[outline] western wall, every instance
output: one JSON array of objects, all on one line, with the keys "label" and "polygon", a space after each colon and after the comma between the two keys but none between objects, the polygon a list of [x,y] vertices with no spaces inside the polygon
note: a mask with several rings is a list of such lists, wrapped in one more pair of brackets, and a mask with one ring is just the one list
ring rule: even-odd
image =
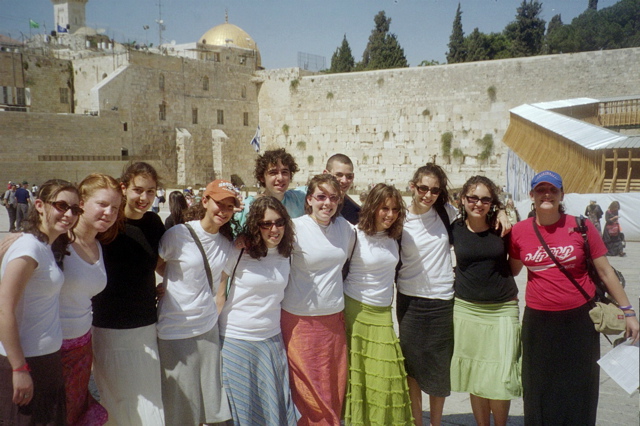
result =
[{"label": "western wall", "polygon": [[[301,170],[294,178],[296,184],[303,184],[309,176],[322,171],[329,156],[339,151],[351,157],[355,165],[356,176],[354,186],[361,191],[370,184],[385,181],[404,189],[417,167],[434,160],[446,169],[453,187],[459,187],[473,174],[485,174],[501,185],[505,182],[507,148],[501,140],[509,124],[509,109],[522,104],[582,97],[607,98],[640,93],[640,48],[625,49],[489,61],[459,64],[327,75],[309,75],[298,68],[257,71],[263,82],[259,93],[260,123],[263,134],[263,148],[283,146],[294,155]],[[494,142],[493,154],[486,162],[477,158],[481,149],[476,141],[490,133]],[[451,150],[458,148],[458,156],[443,157],[441,138],[446,131],[453,134]]]}]

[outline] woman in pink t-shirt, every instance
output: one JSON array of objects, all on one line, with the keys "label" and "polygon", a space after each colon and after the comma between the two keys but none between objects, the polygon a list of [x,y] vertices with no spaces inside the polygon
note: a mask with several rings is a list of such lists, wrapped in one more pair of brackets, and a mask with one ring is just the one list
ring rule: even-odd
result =
[{"label": "woman in pink t-shirt", "polygon": [[[534,229],[536,227],[553,254],[591,298],[595,295],[595,286],[588,274],[582,234],[578,232],[575,217],[565,214],[561,203],[564,196],[562,179],[556,172],[543,171],[532,178],[530,195],[534,204],[536,215],[515,225],[511,234],[510,260],[512,271],[516,276],[524,264],[528,270],[528,275],[522,331],[523,356],[522,363],[522,378],[524,394],[525,424],[571,424],[594,425],[596,421],[599,379],[599,368],[596,362],[600,356],[599,337],[589,316],[590,307],[582,293],[556,266],[539,240]],[[611,296],[618,302],[625,313],[627,325],[625,335],[638,341],[638,323],[629,301],[613,269],[605,257],[607,250],[594,225],[586,221],[591,257]]]}]

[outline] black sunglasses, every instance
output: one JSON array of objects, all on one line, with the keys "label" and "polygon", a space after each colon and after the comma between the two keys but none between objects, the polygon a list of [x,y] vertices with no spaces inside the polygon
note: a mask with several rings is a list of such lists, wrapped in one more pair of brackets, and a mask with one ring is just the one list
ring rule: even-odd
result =
[{"label": "black sunglasses", "polygon": [[53,202],[47,202],[50,204],[58,211],[62,213],[66,213],[69,210],[71,210],[72,214],[76,216],[80,215],[84,213],[84,210],[78,205],[77,204],[71,205],[64,201],[55,201]]},{"label": "black sunglasses", "polygon": [[266,230],[271,230],[274,225],[278,228],[284,227],[286,223],[286,221],[284,218],[280,218],[279,220],[273,221],[258,222],[258,225],[261,229]]},{"label": "black sunglasses", "polygon": [[441,193],[442,189],[438,187],[431,187],[424,185],[417,185],[415,186],[419,193],[425,194],[428,192],[432,192],[430,193],[434,195],[438,195]]}]

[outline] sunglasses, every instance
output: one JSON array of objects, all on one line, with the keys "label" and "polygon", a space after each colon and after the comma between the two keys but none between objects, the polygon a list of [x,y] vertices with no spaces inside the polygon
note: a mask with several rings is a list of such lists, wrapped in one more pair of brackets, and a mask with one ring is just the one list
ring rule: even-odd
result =
[{"label": "sunglasses", "polygon": [[278,228],[284,227],[287,221],[283,218],[281,218],[275,221],[268,221],[258,222],[258,225],[261,229],[266,230],[271,230],[274,225]]},{"label": "sunglasses", "polygon": [[76,216],[80,215],[84,213],[84,210],[76,204],[70,206],[67,202],[63,201],[55,201],[53,202],[47,202],[50,204],[58,211],[62,213],[66,213],[69,210],[71,210],[72,214]]},{"label": "sunglasses", "polygon": [[424,185],[416,185],[415,187],[419,193],[424,194],[428,193],[426,192],[431,192],[432,195],[438,195],[441,193],[442,189],[438,187],[431,187]]},{"label": "sunglasses", "polygon": [[337,195],[332,195],[328,196],[325,194],[319,194],[317,195],[312,195],[310,196],[319,202],[325,202],[328,198],[331,203],[337,203],[340,201],[340,197]]},{"label": "sunglasses", "polygon": [[482,204],[487,205],[491,204],[493,200],[491,197],[484,197],[480,198],[476,196],[465,196],[465,197],[469,203],[474,205],[478,203],[479,200]]}]

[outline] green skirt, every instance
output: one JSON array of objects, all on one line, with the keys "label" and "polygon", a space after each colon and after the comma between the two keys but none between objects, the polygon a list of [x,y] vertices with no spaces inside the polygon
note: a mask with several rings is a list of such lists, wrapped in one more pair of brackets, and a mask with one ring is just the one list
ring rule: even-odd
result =
[{"label": "green skirt", "polygon": [[345,316],[349,354],[349,363],[347,393],[345,400],[345,425],[413,425],[413,420],[405,367],[398,339],[393,328],[391,307],[377,307],[361,303],[345,295]]},{"label": "green skirt", "polygon": [[451,385],[453,391],[468,393],[484,398],[496,400],[510,400],[522,397],[521,371],[521,328],[519,320],[519,310],[517,301],[485,304],[472,303],[456,298],[454,308],[454,351],[451,363]]}]

